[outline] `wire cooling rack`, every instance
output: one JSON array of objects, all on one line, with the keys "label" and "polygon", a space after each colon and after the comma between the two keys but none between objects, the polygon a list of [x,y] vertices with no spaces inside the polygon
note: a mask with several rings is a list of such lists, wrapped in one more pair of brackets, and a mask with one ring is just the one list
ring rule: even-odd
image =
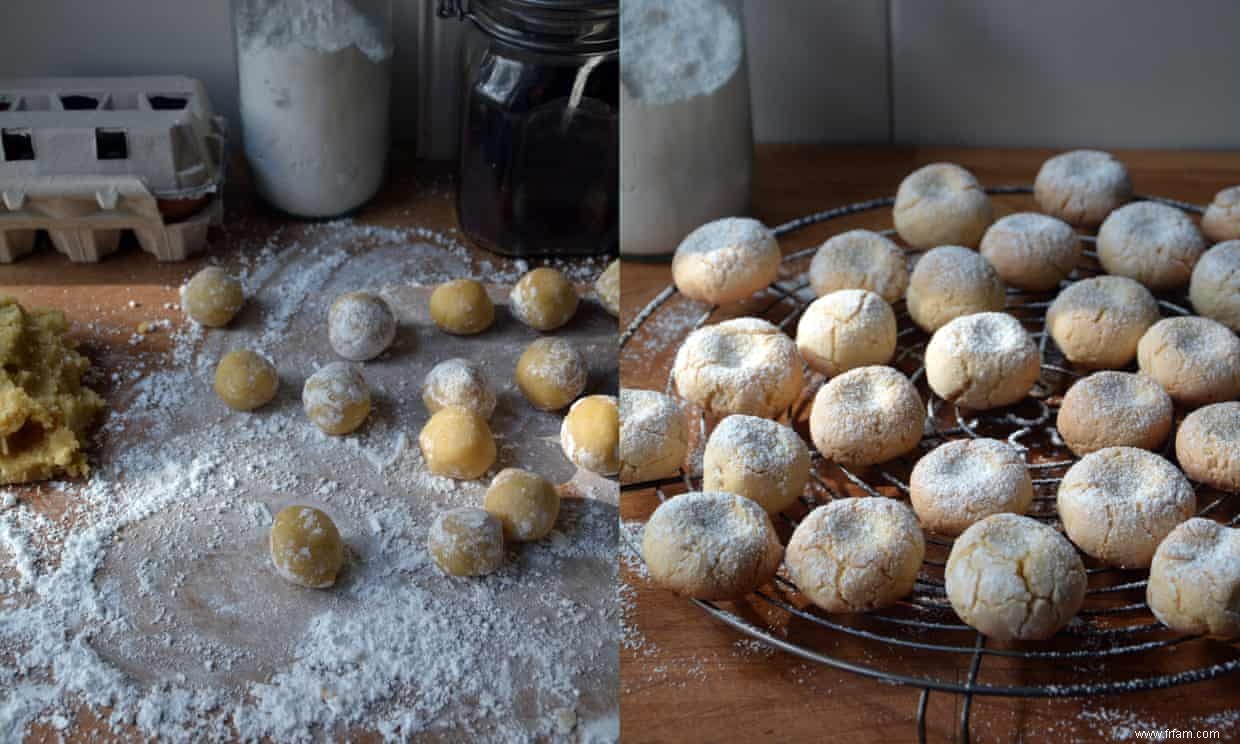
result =
[{"label": "wire cooling rack", "polygon": [[[958,740],[968,742],[973,696],[1044,698],[1084,697],[1161,689],[1211,679],[1240,670],[1240,649],[1220,645],[1204,654],[1180,653],[1185,647],[1212,645],[1210,640],[1173,633],[1155,619],[1145,602],[1146,572],[1115,570],[1083,556],[1090,579],[1086,602],[1077,619],[1050,641],[997,646],[959,620],[945,597],[943,571],[952,540],[927,533],[927,554],[912,595],[893,607],[860,615],[829,615],[809,604],[782,572],[770,586],[753,594],[758,601],[743,609],[710,601],[690,600],[714,618],[763,643],[806,660],[891,683],[920,689],[916,723],[918,741],[925,742],[927,705],[932,691],[961,695]],[[832,499],[850,495],[908,497],[908,474],[919,456],[949,439],[985,436],[1004,439],[1025,451],[1036,497],[1029,515],[1062,530],[1055,509],[1055,490],[1075,458],[1058,437],[1053,421],[1064,389],[1083,374],[1072,369],[1044,330],[1044,317],[1053,295],[1009,291],[1007,311],[1022,321],[1042,350],[1042,375],[1025,402],[985,414],[965,411],[935,396],[925,383],[923,352],[929,337],[912,324],[903,302],[897,303],[898,348],[891,364],[908,374],[927,403],[928,429],[917,449],[900,459],[860,472],[825,462],[810,443],[813,462],[810,481],[798,505],[774,517],[783,542],[809,510]],[[802,267],[818,249],[814,247],[785,256],[780,277],[764,291],[758,314],[789,332],[814,297]],[[821,211],[775,227],[776,236],[785,237],[814,225],[891,206],[895,199],[886,197]],[[1240,522],[1240,498],[1196,484],[1200,514],[1234,526]],[[628,324],[619,341],[622,352],[677,294],[674,285],[664,289]],[[622,491],[654,490],[660,499],[701,486],[701,475],[682,472],[680,478],[622,485]],[[804,439],[810,402],[824,378],[806,368],[806,388],[787,413],[788,420]],[[1173,649],[1184,668],[1150,676],[1151,655]],[[1100,273],[1091,235],[1080,236],[1089,248],[1073,279]],[[1159,298],[1163,315],[1190,314],[1182,297]],[[683,333],[705,326],[720,311],[716,305],[703,312]],[[1030,186],[988,187],[991,195],[1031,194]],[[1170,199],[1140,196],[1200,215],[1201,207]],[[1220,649],[1228,659],[1204,664],[1201,659]],[[699,435],[705,439],[707,422],[698,414]],[[1172,435],[1162,453],[1170,458]]]}]

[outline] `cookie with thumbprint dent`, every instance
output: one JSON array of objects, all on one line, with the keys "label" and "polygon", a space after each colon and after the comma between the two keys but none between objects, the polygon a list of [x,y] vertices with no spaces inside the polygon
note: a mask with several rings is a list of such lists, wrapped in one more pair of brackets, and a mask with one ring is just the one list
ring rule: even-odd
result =
[{"label": "cookie with thumbprint dent", "polygon": [[677,390],[682,397],[702,407],[708,414],[720,417],[733,414],[743,414],[775,419],[793,403],[801,392],[803,381],[802,365],[794,341],[775,325],[761,318],[745,317],[730,320],[695,330],[686,338],[676,355],[673,367],[673,378]]},{"label": "cookie with thumbprint dent", "polygon": [[906,297],[910,317],[924,331],[932,333],[955,318],[976,313],[1002,311],[1006,305],[1006,287],[996,271],[987,260],[975,251],[956,245],[947,245],[932,249],[919,258],[913,269]]},{"label": "cookie with thumbprint dent", "polygon": [[1222,639],[1240,638],[1240,607],[1236,599],[1240,594],[1240,528],[1230,528],[1205,518],[1192,518],[1177,526],[1158,547],[1151,564],[1147,592],[1147,602],[1158,620],[1171,629],[1185,634],[1203,634]]},{"label": "cookie with thumbprint dent", "polygon": [[1155,324],[1141,337],[1137,350],[1138,365],[1141,371],[1160,384],[1177,403],[1188,406],[1198,406],[1240,398],[1240,339],[1226,327],[1214,320],[1197,316],[1164,319]]},{"label": "cookie with thumbprint dent", "polygon": [[842,289],[864,289],[876,293],[888,304],[894,304],[903,298],[909,281],[909,272],[904,253],[897,244],[880,234],[869,230],[857,229],[833,236],[821,245],[812,259],[808,274],[810,283],[816,295],[820,297]]},{"label": "cookie with thumbprint dent", "polygon": [[1088,369],[1119,369],[1130,363],[1136,355],[1138,344],[1142,336],[1160,317],[1158,303],[1148,289],[1132,279],[1115,276],[1099,276],[1078,281],[1065,288],[1050,305],[1046,317],[1046,329],[1066,358],[1075,365]]},{"label": "cookie with thumbprint dent", "polygon": [[1083,456],[1106,447],[1123,446],[1151,450],[1159,449],[1172,429],[1174,408],[1170,397],[1157,382],[1144,375],[1109,370],[1094,373],[1075,382],[1064,396],[1057,416],[1056,427],[1065,443],[1076,455]]},{"label": "cookie with thumbprint dent", "polygon": [[1176,434],[1176,458],[1188,477],[1226,492],[1240,492],[1240,400],[1209,405],[1198,409],[1186,416]]},{"label": "cookie with thumbprint dent", "polygon": [[994,223],[983,236],[979,252],[993,267],[1006,284],[1021,289],[1038,292],[1052,291],[1073,272],[1080,259],[1082,251],[1079,238],[1071,226],[1059,219],[1036,213],[1016,213],[1004,217]]},{"label": "cookie with thumbprint dent", "polygon": [[883,366],[869,366],[852,370],[832,379],[820,388],[814,399],[810,416],[811,437],[816,447],[825,458],[845,467],[863,467],[889,461],[914,449],[918,444],[925,428],[926,412],[914,385],[906,376],[894,368]]},{"label": "cookie with thumbprint dent", "polygon": [[975,249],[993,218],[993,209],[990,199],[974,175],[959,165],[948,163],[933,163],[916,170],[903,180],[898,189],[893,209],[895,227],[901,238],[913,248],[922,250],[943,245],[960,245]]},{"label": "cookie with thumbprint dent", "polygon": [[955,537],[981,519],[999,513],[1025,514],[1033,503],[1034,493],[1024,455],[1012,445],[995,439],[980,438],[957,440],[944,443],[921,458],[912,471],[909,484],[910,502],[922,525],[932,532]]},{"label": "cookie with thumbprint dent", "polygon": [[677,246],[672,263],[673,280],[679,292],[692,299],[713,304],[724,304],[745,299],[775,281],[782,258],[778,241],[773,232],[761,222],[748,218],[732,217],[713,221],[694,230]]},{"label": "cookie with thumbprint dent", "polygon": [[986,410],[1013,404],[1023,399],[1040,378],[1041,356],[1038,347],[1018,320],[1006,313],[986,312],[956,318],[937,330],[927,345],[925,355],[926,379],[932,390],[943,399],[973,410]]},{"label": "cookie with thumbprint dent", "polygon": [[1141,201],[1121,207],[1108,216],[1099,230],[1096,243],[1099,262],[1108,274],[1130,277],[1156,292],[1178,289],[1188,285],[1193,269],[1206,247],[1205,240],[1191,218],[1179,209],[1159,202]]},{"label": "cookie with thumbprint dent", "polygon": [[1132,199],[1133,189],[1126,166],[1109,153],[1093,150],[1073,150],[1053,157],[1044,162],[1035,178],[1034,195],[1041,211],[1077,227],[1091,228],[1099,226],[1109,214]]},{"label": "cookie with thumbprint dent", "polygon": [[793,505],[802,494],[809,478],[810,456],[806,444],[792,428],[771,420],[746,415],[731,415],[720,422],[710,434],[703,455],[703,486],[705,490],[735,493],[750,498],[771,513],[777,513]]}]

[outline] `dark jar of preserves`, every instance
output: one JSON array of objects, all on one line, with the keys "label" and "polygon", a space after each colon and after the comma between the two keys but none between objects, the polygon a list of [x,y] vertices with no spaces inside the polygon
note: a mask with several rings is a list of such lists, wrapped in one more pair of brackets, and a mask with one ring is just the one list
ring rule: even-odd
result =
[{"label": "dark jar of preserves", "polygon": [[619,135],[618,0],[440,0],[439,15],[470,21],[467,37],[459,162],[458,211],[461,227],[468,237],[489,250],[512,256],[561,256],[605,254],[618,249],[618,167]]}]

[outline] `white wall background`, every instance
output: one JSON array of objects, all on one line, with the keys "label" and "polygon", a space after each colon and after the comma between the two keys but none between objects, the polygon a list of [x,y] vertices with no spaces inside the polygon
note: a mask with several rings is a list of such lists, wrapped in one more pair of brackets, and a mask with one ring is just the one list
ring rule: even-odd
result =
[{"label": "white wall background", "polygon": [[[1240,1],[1220,0],[745,0],[756,136],[759,141],[1040,146],[1240,148]],[[229,5],[225,0],[5,0],[0,13],[0,76],[183,73],[204,79],[219,112],[236,117],[235,75]],[[459,23],[433,19],[433,0],[394,0],[398,44],[394,97],[395,137],[418,142],[421,153],[448,157],[455,147]],[[418,89],[419,78],[436,82]]]}]

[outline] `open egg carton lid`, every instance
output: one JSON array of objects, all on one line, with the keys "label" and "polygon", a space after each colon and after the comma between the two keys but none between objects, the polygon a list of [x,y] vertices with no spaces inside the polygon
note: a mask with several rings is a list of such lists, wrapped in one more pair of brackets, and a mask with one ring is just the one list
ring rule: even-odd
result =
[{"label": "open egg carton lid", "polygon": [[182,260],[205,247],[207,226],[222,219],[221,193],[225,168],[226,119],[213,114],[202,82],[183,76],[114,77],[0,78],[0,263],[9,263],[34,250],[38,231],[47,231],[55,248],[77,262],[95,262],[117,249],[122,232],[133,232],[142,248],[162,260]]}]

